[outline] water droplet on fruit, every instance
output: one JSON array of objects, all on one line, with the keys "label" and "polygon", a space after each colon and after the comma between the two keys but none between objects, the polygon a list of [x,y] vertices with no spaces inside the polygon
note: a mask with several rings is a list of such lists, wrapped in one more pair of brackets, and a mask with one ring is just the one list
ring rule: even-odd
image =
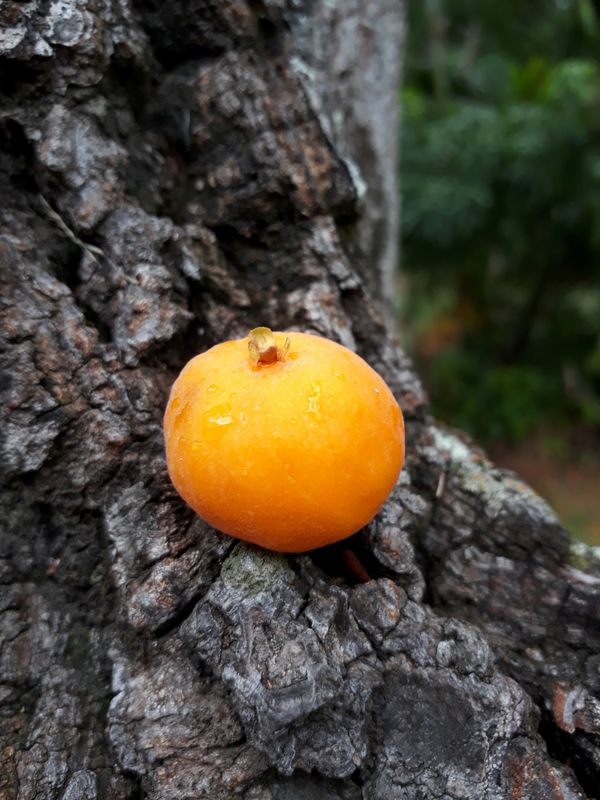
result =
[{"label": "water droplet on fruit", "polygon": [[227,403],[220,403],[207,410],[206,414],[207,422],[221,426],[228,425],[232,422],[232,418],[231,411],[232,411],[231,404]]},{"label": "water droplet on fruit", "polygon": [[313,382],[312,387],[313,394],[309,395],[308,400],[307,413],[319,413],[319,403],[321,392],[321,387],[317,384]]},{"label": "water droplet on fruit", "polygon": [[212,384],[207,387],[207,393],[209,393],[211,394],[217,391],[218,387],[214,384]]}]

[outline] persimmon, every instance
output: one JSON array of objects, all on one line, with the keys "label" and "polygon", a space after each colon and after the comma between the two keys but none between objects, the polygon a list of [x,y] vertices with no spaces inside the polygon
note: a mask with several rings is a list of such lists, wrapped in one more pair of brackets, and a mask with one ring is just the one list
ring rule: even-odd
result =
[{"label": "persimmon", "polygon": [[386,383],[364,360],[350,350],[326,338],[297,332],[281,333],[258,327],[247,338],[223,342],[190,360],[173,384],[164,419],[167,465],[172,482],[183,499],[210,525],[232,536],[279,552],[300,552],[327,545],[353,534],[374,517],[396,482],[404,461],[404,425],[401,410]]}]

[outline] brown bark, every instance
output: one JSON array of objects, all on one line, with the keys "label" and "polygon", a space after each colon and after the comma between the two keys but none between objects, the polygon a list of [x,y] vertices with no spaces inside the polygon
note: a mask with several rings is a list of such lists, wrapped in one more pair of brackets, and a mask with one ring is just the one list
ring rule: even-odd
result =
[{"label": "brown bark", "polygon": [[[402,7],[391,2],[145,2],[74,0],[51,3],[34,0],[1,6],[0,258],[3,416],[0,439],[3,474],[0,550],[0,799],[170,799],[439,798],[562,800],[595,795],[600,769],[600,571],[589,554],[577,564],[568,537],[548,507],[517,479],[492,467],[475,448],[431,420],[420,384],[373,301],[394,254],[395,226],[390,177],[395,168],[392,88],[399,70],[392,32],[402,30]],[[260,324],[316,332],[355,348],[387,379],[406,413],[409,459],[398,486],[377,519],[348,542],[374,579],[355,586],[337,549],[286,557],[236,543],[202,524],[178,499],[166,476],[160,421],[170,383],[190,355]]]}]

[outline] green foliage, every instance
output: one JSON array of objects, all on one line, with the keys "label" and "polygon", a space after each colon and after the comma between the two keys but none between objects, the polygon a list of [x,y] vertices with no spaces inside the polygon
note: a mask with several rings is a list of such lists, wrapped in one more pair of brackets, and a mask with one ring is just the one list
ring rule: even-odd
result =
[{"label": "green foliage", "polygon": [[547,420],[568,417],[600,425],[600,64],[596,56],[600,39],[596,6],[588,0],[519,4],[456,0],[431,0],[411,6],[409,53],[402,105],[403,273],[409,276],[410,293],[400,312],[414,338],[417,357],[422,356],[434,405],[448,420],[488,439],[520,439]]},{"label": "green foliage", "polygon": [[434,386],[439,387],[438,406],[443,416],[452,416],[454,424],[464,429],[471,430],[475,435],[495,439],[521,440],[539,423],[540,409],[547,408],[549,402],[556,401],[557,386],[549,387],[539,370],[526,365],[498,366],[490,368],[481,368],[471,354],[456,348],[443,353],[436,362],[433,376]]}]

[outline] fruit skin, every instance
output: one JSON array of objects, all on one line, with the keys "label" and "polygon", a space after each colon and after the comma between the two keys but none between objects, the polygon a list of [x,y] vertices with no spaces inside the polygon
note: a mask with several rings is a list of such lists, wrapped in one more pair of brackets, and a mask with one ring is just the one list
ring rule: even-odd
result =
[{"label": "fruit skin", "polygon": [[168,471],[178,493],[208,523],[227,534],[281,552],[301,552],[324,546],[349,536],[371,520],[383,504],[397,479],[404,461],[404,426],[402,413],[386,383],[363,359],[339,344],[312,334],[275,332],[274,337],[282,357],[270,365],[258,363],[249,356],[248,338],[224,342],[190,360],[174,383],[163,419]]}]

